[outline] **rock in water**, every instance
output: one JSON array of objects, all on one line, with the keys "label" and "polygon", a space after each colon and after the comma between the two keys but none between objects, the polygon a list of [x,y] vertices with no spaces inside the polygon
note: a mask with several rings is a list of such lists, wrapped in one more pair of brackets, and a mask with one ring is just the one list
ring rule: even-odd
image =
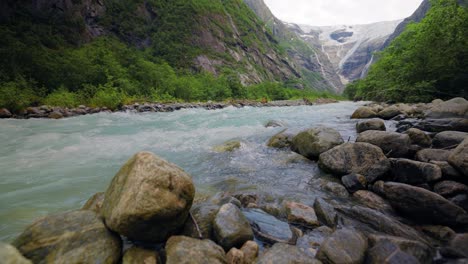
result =
[{"label": "rock in water", "polygon": [[235,141],[235,140],[233,141],[228,141],[221,145],[213,147],[213,150],[220,153],[228,152],[232,152],[240,148],[241,146],[241,142],[239,141]]},{"label": "rock in water", "polygon": [[4,264],[32,264],[32,262],[21,255],[21,253],[14,247],[8,244],[6,244],[2,242],[0,242],[0,258]]},{"label": "rock in water", "polygon": [[105,196],[105,193],[101,192],[93,195],[85,204],[82,208],[82,210],[90,210],[96,212],[99,216]]},{"label": "rock in water", "polygon": [[158,253],[154,250],[150,250],[137,247],[133,247],[125,251],[122,261],[122,264],[156,264],[161,263],[158,261],[159,257]]},{"label": "rock in water", "polygon": [[452,226],[462,226],[468,224],[468,213],[458,206],[447,200],[441,196],[425,189],[401,183],[388,182],[383,184],[378,191],[384,195],[394,208],[415,220],[425,224],[438,224]]},{"label": "rock in water", "polygon": [[344,142],[339,132],[334,129],[325,127],[320,127],[316,128],[313,128],[302,132],[295,136],[292,141],[292,150],[310,159],[318,159],[319,155],[324,152],[329,150],[334,147],[344,143]]},{"label": "rock in water", "polygon": [[380,119],[370,119],[372,120],[361,121],[363,122],[358,122],[356,125],[356,129],[358,133],[365,132],[363,131],[373,130],[386,131],[386,127],[384,121]]},{"label": "rock in water", "polygon": [[433,140],[433,144],[432,144],[434,148],[454,148],[458,146],[465,138],[468,138],[468,133],[464,132],[452,131],[446,131],[439,133],[437,133]]},{"label": "rock in water", "polygon": [[365,253],[368,245],[366,237],[360,233],[356,231],[346,229],[342,229],[334,232],[331,236],[327,238],[321,246],[317,254],[317,258],[326,264],[330,263],[336,264],[341,263],[356,264],[363,263],[365,257]]},{"label": "rock in water", "polygon": [[257,264],[271,264],[275,263],[288,264],[317,264],[322,263],[315,259],[311,258],[300,250],[295,246],[290,245],[282,243],[276,243],[258,259]]},{"label": "rock in water", "polygon": [[[220,207],[220,206],[207,203],[208,204],[202,203],[204,204],[197,204],[192,207],[191,211],[192,215],[196,221],[197,224],[202,236],[202,238],[207,239],[213,239],[213,222]],[[195,238],[200,238],[197,227],[193,221],[190,217],[186,222],[183,231],[183,235]]]},{"label": "rock in water", "polygon": [[377,113],[372,110],[371,108],[367,107],[360,107],[352,114],[351,119],[360,119],[373,118],[377,117]]},{"label": "rock in water", "polygon": [[253,228],[256,235],[261,239],[269,243],[284,243],[295,244],[297,238],[292,231],[288,223],[281,221],[259,209],[248,209],[244,210],[245,217],[247,217]]},{"label": "rock in water", "polygon": [[401,114],[403,114],[402,113],[398,107],[393,105],[386,108],[385,108],[381,111],[378,114],[379,117],[386,120],[389,120]]},{"label": "rock in water", "polygon": [[289,133],[286,132],[286,130],[283,130],[283,131],[271,137],[267,144],[268,147],[277,148],[288,148],[291,146],[292,142],[293,135]]},{"label": "rock in water", "polygon": [[219,210],[214,220],[214,235],[217,242],[227,251],[234,247],[240,248],[245,242],[253,239],[254,237],[252,229],[249,223],[238,207],[230,203],[229,203],[222,206]]},{"label": "rock in water", "polygon": [[356,142],[363,142],[372,144],[377,146],[381,148],[388,157],[393,157],[397,158],[406,156],[409,152],[411,143],[410,139],[408,135],[394,132],[376,131],[366,131],[358,135]]},{"label": "rock in water", "polygon": [[253,263],[257,257],[259,252],[259,247],[257,243],[253,241],[247,241],[242,247],[240,250],[243,252],[244,258],[244,263]]},{"label": "rock in water", "polygon": [[131,239],[152,242],[163,242],[171,235],[183,227],[188,215],[194,197],[195,189],[190,175],[178,167],[148,152],[140,152],[134,156],[124,165],[113,179],[106,192],[102,212],[106,225],[112,230]]},{"label": "rock in water", "polygon": [[373,145],[366,143],[345,143],[321,154],[319,160],[319,166],[326,171],[338,176],[342,176],[353,173],[364,175],[369,183],[372,183],[385,174],[390,168],[390,161],[386,158],[381,149]]},{"label": "rock in water", "polygon": [[310,227],[315,227],[320,226],[320,224],[316,215],[314,209],[306,205],[294,202],[287,202],[285,206],[286,208],[286,212],[288,216],[288,222],[303,225]]},{"label": "rock in water", "polygon": [[449,163],[454,167],[460,172],[464,174],[466,179],[468,180],[468,138],[466,138],[452,153],[449,157]]},{"label": "rock in water", "polygon": [[437,181],[442,178],[442,172],[439,166],[429,163],[414,161],[406,159],[391,159],[393,181],[411,184],[419,184]]},{"label": "rock in water", "polygon": [[0,108],[0,118],[11,118],[12,116],[11,112],[8,109],[4,108]]},{"label": "rock in water", "polygon": [[118,263],[120,260],[122,243],[120,237],[108,230],[102,221],[94,211],[80,210],[45,217],[38,220],[27,228],[13,243],[24,256],[36,263]]},{"label": "rock in water", "polygon": [[409,264],[420,264],[420,262],[414,257],[404,252],[396,245],[389,241],[382,241],[374,245],[369,249],[367,254],[366,263],[373,264],[402,264],[400,263]]},{"label": "rock in water", "polygon": [[167,242],[165,247],[166,253],[166,264],[183,264],[202,263],[225,264],[227,263],[224,250],[219,246],[210,240],[200,240],[192,238],[181,236],[172,236]]}]

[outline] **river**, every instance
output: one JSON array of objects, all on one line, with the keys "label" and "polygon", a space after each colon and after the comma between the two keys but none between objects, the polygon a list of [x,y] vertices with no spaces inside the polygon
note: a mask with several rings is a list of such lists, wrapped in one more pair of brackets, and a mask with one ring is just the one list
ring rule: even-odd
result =
[{"label": "river", "polygon": [[[345,141],[356,139],[355,120],[350,120],[351,112],[364,103],[341,102],[334,104],[292,107],[238,108],[230,107],[219,110],[189,109],[168,113],[102,113],[59,120],[34,119],[26,120],[0,120],[0,240],[10,241],[36,218],[52,213],[80,208],[90,196],[105,189],[120,167],[135,153],[143,150],[150,151],[180,166],[192,175],[199,195],[211,195],[219,191],[233,191],[254,189],[285,195],[323,196],[327,194],[314,187],[313,181],[322,174],[315,163],[303,159],[289,151],[282,151],[266,147],[267,139],[284,128],[268,128],[264,126],[270,119],[284,122],[290,131],[297,132],[303,129],[321,125],[332,127],[338,130]],[[212,148],[229,140],[241,140],[241,148],[231,153],[218,153]]]}]

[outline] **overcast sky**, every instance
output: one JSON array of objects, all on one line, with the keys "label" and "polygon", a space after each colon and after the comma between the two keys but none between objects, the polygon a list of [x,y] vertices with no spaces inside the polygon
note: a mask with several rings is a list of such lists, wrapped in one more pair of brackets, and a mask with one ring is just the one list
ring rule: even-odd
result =
[{"label": "overcast sky", "polygon": [[304,24],[316,26],[349,24],[364,24],[383,21],[390,21],[405,18],[411,15],[417,8],[421,4],[422,0],[264,0],[276,17],[286,22],[291,22],[299,24]]}]

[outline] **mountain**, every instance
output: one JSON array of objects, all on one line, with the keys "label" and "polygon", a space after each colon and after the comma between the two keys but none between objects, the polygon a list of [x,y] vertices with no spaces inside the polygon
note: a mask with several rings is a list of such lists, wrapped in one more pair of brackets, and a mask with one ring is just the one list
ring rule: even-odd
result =
[{"label": "mountain", "polygon": [[319,27],[315,26],[303,25],[289,24],[290,29],[294,30],[298,36],[323,52],[331,63],[334,69],[340,77],[343,84],[346,84],[354,80],[359,79],[366,75],[368,68],[373,62],[373,56],[375,52],[380,50],[389,36],[393,33],[398,24],[402,21],[398,21],[382,22],[364,25],[351,25],[323,26]]},{"label": "mountain", "polygon": [[281,46],[285,48],[291,60],[298,66],[301,73],[301,77],[305,84],[320,90],[325,90],[332,91],[336,93],[341,93],[344,88],[339,77],[326,56],[321,50],[307,43],[294,33],[296,32],[290,29],[288,24],[287,24],[275,17],[263,0],[243,0],[257,15],[273,33],[273,34],[279,41]]}]

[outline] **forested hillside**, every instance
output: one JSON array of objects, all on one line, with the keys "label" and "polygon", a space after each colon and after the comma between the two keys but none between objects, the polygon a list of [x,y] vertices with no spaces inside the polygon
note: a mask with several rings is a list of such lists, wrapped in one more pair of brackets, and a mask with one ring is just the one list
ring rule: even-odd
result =
[{"label": "forested hillside", "polygon": [[436,98],[468,97],[468,12],[464,1],[448,0],[431,0],[431,8],[424,19],[419,23],[412,23],[408,25],[402,34],[393,41],[389,47],[379,54],[379,59],[371,68],[367,77],[349,85],[345,92],[350,98],[382,101],[415,102],[421,101],[426,102]]},{"label": "forested hillside", "polygon": [[[27,106],[43,104],[65,106],[74,106],[82,104],[115,108],[124,103],[133,101],[196,100],[221,100],[229,98],[251,98],[284,99],[296,96],[303,96],[305,92],[283,88],[283,86],[293,87],[297,84],[304,84],[295,65],[289,61],[284,50],[269,30],[241,0],[136,0],[57,0],[35,1],[8,1],[0,2],[0,105],[16,112]],[[314,88],[306,85],[306,90]]]}]

